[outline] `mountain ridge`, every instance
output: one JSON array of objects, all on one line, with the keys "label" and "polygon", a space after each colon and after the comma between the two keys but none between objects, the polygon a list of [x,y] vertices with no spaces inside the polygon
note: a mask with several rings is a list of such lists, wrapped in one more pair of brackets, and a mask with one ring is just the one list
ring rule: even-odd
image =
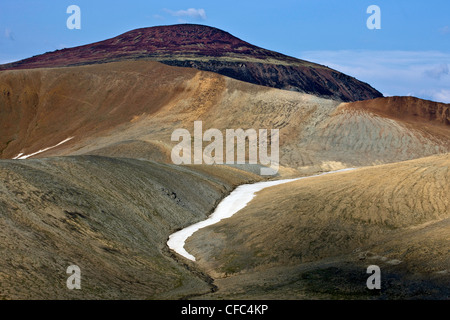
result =
[{"label": "mountain ridge", "polygon": [[180,24],[136,29],[124,33],[116,37],[86,45],[66,49],[58,50],[0,66],[0,70],[25,69],[74,66],[128,60],[154,60],[173,66],[196,68],[198,70],[215,72],[238,80],[275,88],[306,93],[346,102],[365,100],[384,96],[368,84],[349,76],[324,66],[292,57],[273,51],[261,48],[244,41],[223,30],[208,26],[192,24]]},{"label": "mountain ridge", "polygon": [[[126,55],[134,40],[146,47],[141,31],[116,39],[126,56],[110,57],[97,63],[56,68],[54,59],[34,61],[49,63],[49,67],[15,69],[0,71],[0,233],[4,259],[0,259],[0,299],[256,299],[331,299],[447,298],[449,294],[448,240],[450,236],[449,193],[450,136],[449,105],[410,97],[386,97],[348,103],[341,102],[347,91],[363,98],[363,86],[330,69],[299,60],[299,64],[271,55],[265,59],[245,54],[232,54],[233,38],[220,32],[204,37],[226,37],[230,46],[229,56],[219,50],[205,56],[195,55],[195,41],[191,43],[191,56],[167,53],[150,59]],[[195,264],[184,260],[166,247],[169,235],[210,215],[221,200],[239,185],[261,181],[259,165],[175,165],[169,156],[177,142],[172,140],[172,133],[181,127],[191,132],[195,121],[202,121],[202,129],[279,129],[280,169],[276,178],[302,177],[344,168],[365,167],[353,171],[308,179],[263,190],[241,213],[195,234],[185,245],[199,259]],[[366,289],[367,266],[374,263],[383,269],[383,295],[373,294]],[[121,54],[100,42],[61,58],[92,58],[94,54]],[[65,269],[73,263],[82,268],[83,290],[67,290]],[[165,51],[168,34],[158,37]],[[241,82],[218,72],[239,75]],[[129,48],[124,47],[124,37],[129,37]],[[284,85],[284,90],[269,87]],[[295,90],[312,90],[311,94]],[[193,67],[210,69],[202,72]]]},{"label": "mountain ridge", "polygon": [[[271,128],[280,130],[280,161],[283,167],[314,173],[318,171],[407,160],[449,151],[450,126],[435,120],[429,121],[429,113],[438,110],[444,117],[449,105],[429,106],[427,101],[409,98],[424,109],[423,116],[398,117],[398,114],[374,112],[375,108],[381,108],[391,97],[352,103],[344,103],[311,95],[265,87],[239,81],[214,73],[169,66],[158,62],[141,60],[62,68],[49,68],[0,72],[0,158],[6,159],[33,154],[73,137],[70,141],[36,156],[40,157],[91,154],[106,156],[143,158],[170,163],[170,151],[174,145],[169,139],[176,128],[191,128],[195,120],[202,120],[205,128],[244,128],[251,124],[255,128]],[[415,114],[401,98],[392,105],[402,114]]]}]

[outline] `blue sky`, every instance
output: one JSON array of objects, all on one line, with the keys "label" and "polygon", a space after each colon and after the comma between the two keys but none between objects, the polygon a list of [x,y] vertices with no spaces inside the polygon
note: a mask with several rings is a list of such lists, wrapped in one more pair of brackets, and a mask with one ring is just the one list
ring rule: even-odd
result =
[{"label": "blue sky", "polygon": [[[450,102],[450,0],[419,1],[415,0],[333,0],[223,1],[162,1],[140,0],[117,1],[93,0],[0,0],[0,63],[10,62],[57,49],[81,45],[103,40],[136,28],[181,23],[198,23],[217,27],[253,44],[292,56],[324,64],[369,83],[386,95],[410,95],[442,102]],[[74,4],[81,8],[81,30],[70,30],[66,27],[67,7]],[[381,11],[381,30],[369,30],[365,24],[370,15],[366,11],[370,5],[378,5]]]}]

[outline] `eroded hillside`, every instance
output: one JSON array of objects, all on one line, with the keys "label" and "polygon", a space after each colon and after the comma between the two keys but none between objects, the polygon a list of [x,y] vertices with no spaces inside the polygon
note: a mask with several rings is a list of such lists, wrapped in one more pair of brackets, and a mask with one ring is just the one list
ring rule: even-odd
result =
[{"label": "eroded hillside", "polygon": [[415,298],[419,299],[428,298],[441,299],[449,296],[448,286],[450,267],[448,244],[450,233],[450,204],[448,197],[450,190],[450,158],[448,154],[423,159],[365,168],[292,182],[260,191],[248,206],[232,217],[217,224],[198,231],[187,242],[187,250],[195,256],[202,268],[214,276],[219,287],[224,289],[211,297],[257,298],[369,298],[373,296],[366,286],[366,268],[370,265],[379,265],[383,273],[382,291],[373,297],[392,299]]},{"label": "eroded hillside", "polygon": [[[66,68],[6,71],[0,73],[0,111],[1,117],[0,156],[5,159],[10,159],[20,154],[28,155],[55,145],[69,137],[73,139],[55,148],[39,154],[34,157],[91,154],[150,159],[163,162],[170,162],[170,151],[177,144],[171,141],[171,135],[176,128],[184,128],[193,133],[193,122],[199,120],[203,121],[203,131],[212,128],[222,129],[280,129],[280,163],[282,167],[291,168],[307,173],[346,167],[368,165],[406,160],[450,151],[450,126],[444,122],[432,121],[422,115],[414,117],[414,121],[374,111],[363,103],[344,104],[310,95],[263,87],[235,80],[213,73],[186,68],[171,67],[155,62],[134,61]],[[394,103],[399,113],[409,112],[409,106],[400,102]],[[442,105],[443,115],[448,109],[447,105]],[[381,99],[376,104],[383,105],[385,100]],[[416,99],[425,105],[432,103]]]},{"label": "eroded hillside", "polygon": [[[131,159],[118,159],[93,156],[0,161],[0,253],[0,299],[138,299],[177,298],[209,292],[211,288],[208,277],[188,269],[173,258],[165,245],[168,236],[176,230],[203,219],[210,213],[220,200],[238,184],[258,180],[257,176],[229,168],[189,168]],[[82,290],[68,290],[66,286],[66,270],[72,264],[81,268]]]}]

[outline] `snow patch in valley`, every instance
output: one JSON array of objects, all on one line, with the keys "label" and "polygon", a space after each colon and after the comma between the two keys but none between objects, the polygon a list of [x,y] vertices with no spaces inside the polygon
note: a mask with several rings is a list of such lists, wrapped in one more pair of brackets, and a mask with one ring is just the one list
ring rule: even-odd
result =
[{"label": "snow patch in valley", "polygon": [[194,261],[196,260],[194,256],[187,252],[184,247],[187,239],[198,230],[217,223],[223,219],[229,218],[242,209],[255,197],[255,193],[269,187],[303,179],[316,177],[328,174],[356,169],[354,168],[346,168],[311,176],[273,181],[258,182],[253,184],[245,184],[238,187],[225,198],[221,201],[213,213],[205,220],[187,227],[170,235],[167,244],[169,248],[188,259]]}]

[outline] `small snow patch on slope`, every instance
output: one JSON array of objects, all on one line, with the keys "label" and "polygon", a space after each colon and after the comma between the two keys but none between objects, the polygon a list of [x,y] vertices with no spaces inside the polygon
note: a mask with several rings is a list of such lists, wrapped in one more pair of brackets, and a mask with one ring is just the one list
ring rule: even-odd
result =
[{"label": "small snow patch on slope", "polygon": [[75,137],[70,137],[53,146],[43,149],[40,150],[34,153],[27,155],[23,155],[23,153],[20,153],[15,157],[11,159],[16,159],[21,160],[26,159],[33,156],[51,149],[57,147],[62,144],[74,138]]}]

